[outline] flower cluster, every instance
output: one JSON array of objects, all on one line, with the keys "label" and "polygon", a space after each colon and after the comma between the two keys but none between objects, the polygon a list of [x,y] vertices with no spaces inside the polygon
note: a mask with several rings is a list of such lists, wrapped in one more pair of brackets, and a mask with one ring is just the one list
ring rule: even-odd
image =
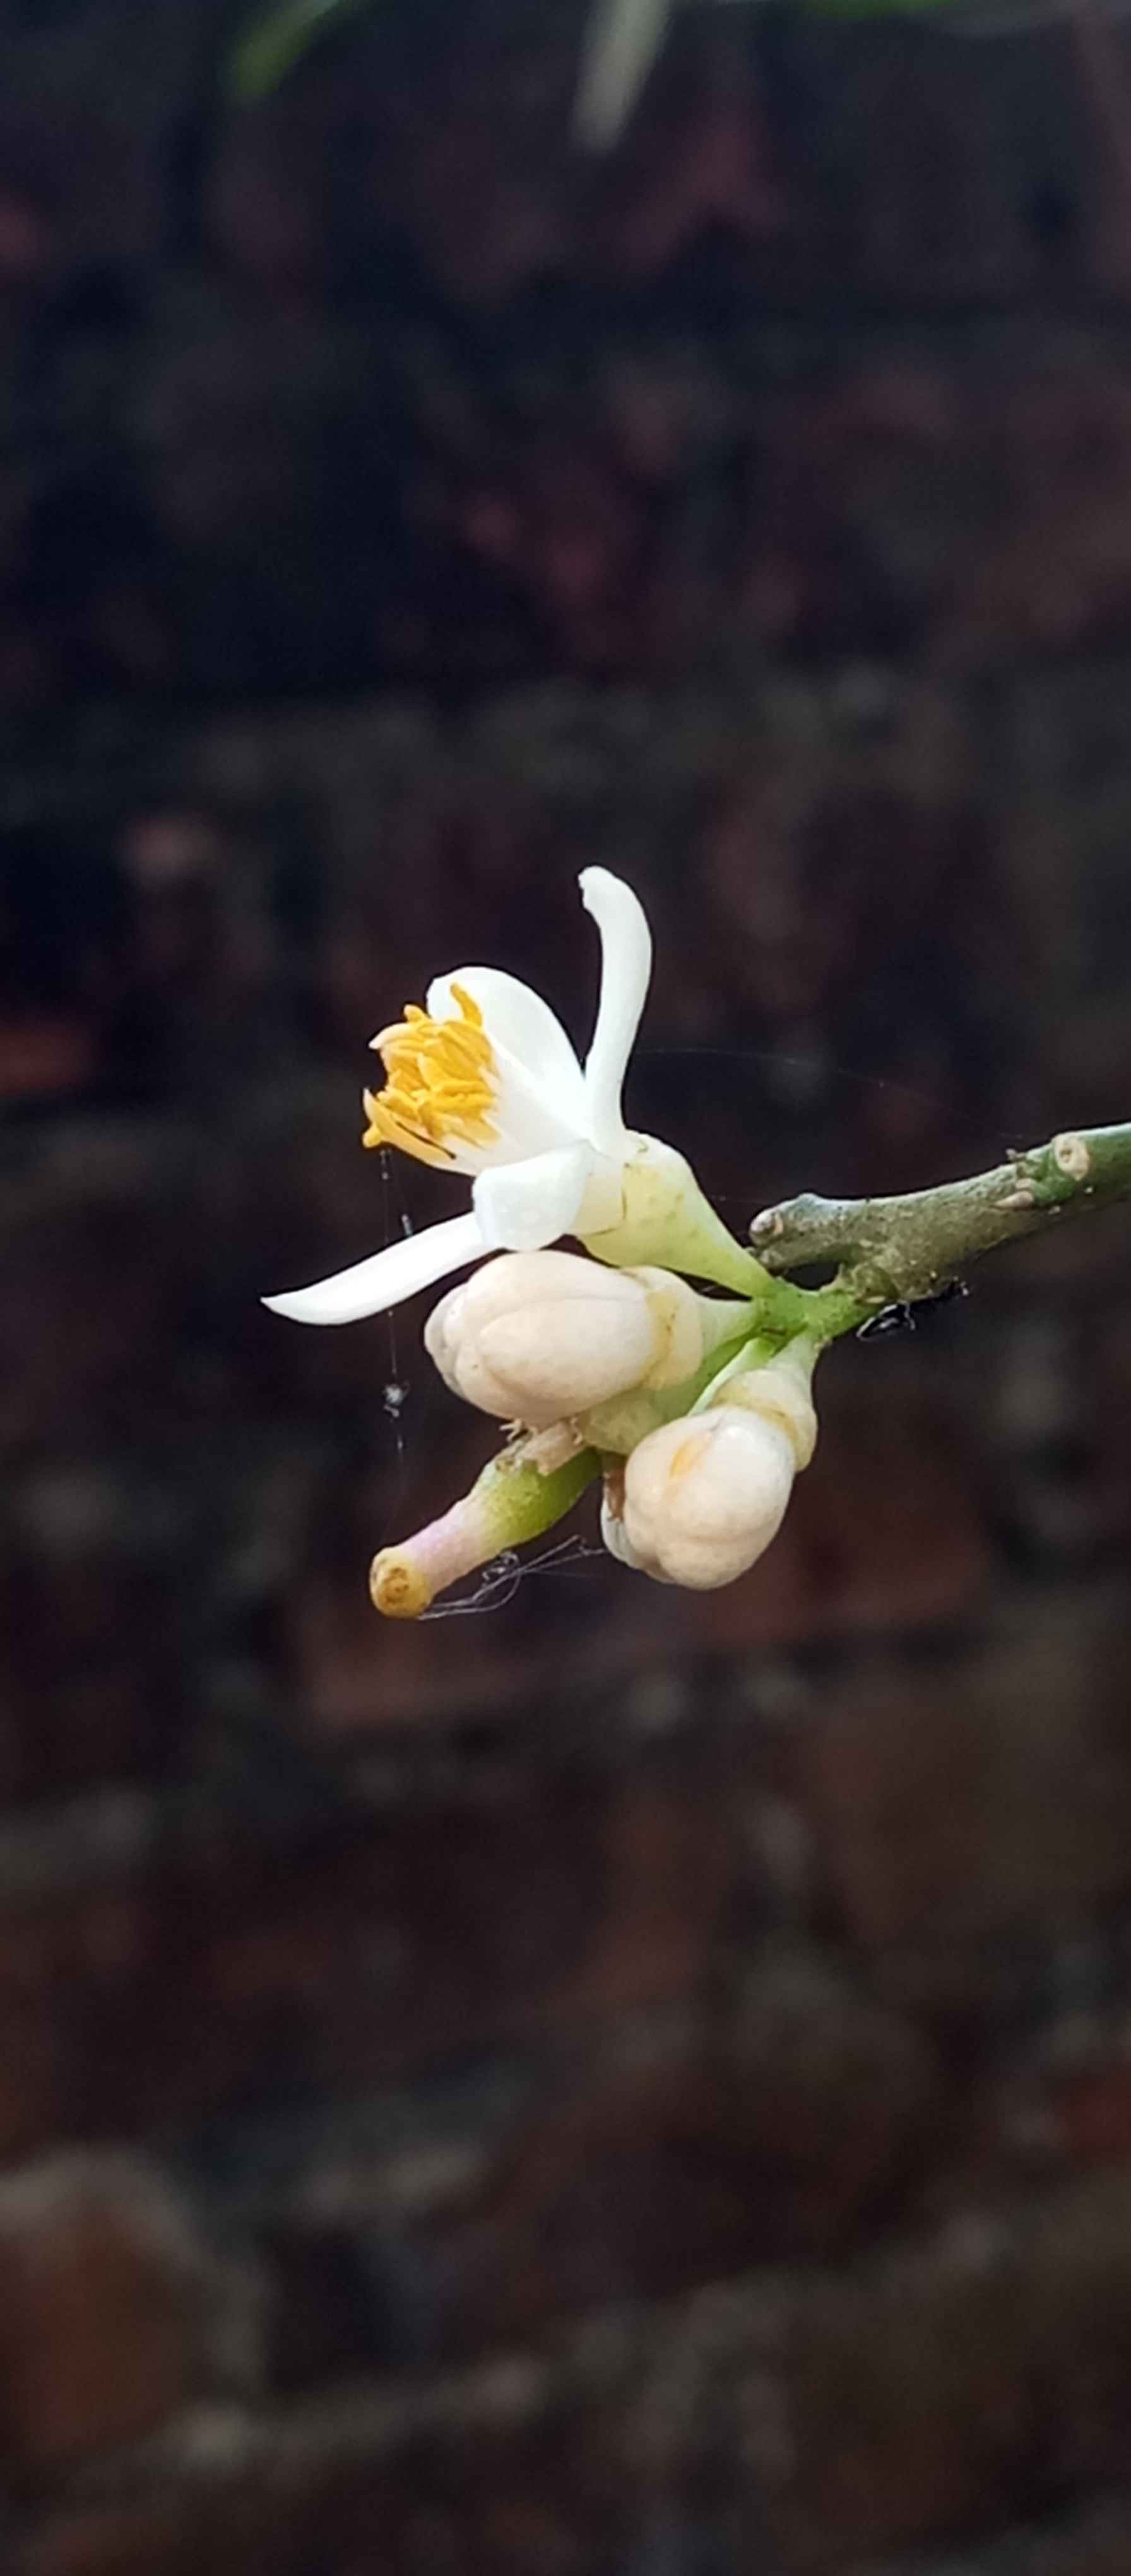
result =
[{"label": "flower cluster", "polygon": [[[636,894],[607,870],[588,868],[579,883],[602,940],[602,974],[596,1024],[584,1066],[551,1008],[524,983],[491,967],[469,966],[434,981],[425,1000],[373,1039],[386,1080],[364,1094],[366,1146],[388,1145],[471,1180],[470,1209],[313,1286],[265,1300],[274,1310],[303,1323],[340,1324],[385,1311],[455,1271],[483,1264],[443,1296],[425,1327],[425,1346],[447,1386],[509,1427],[507,1445],[461,1502],[405,1544],[380,1551],[370,1572],[373,1601],[388,1616],[417,1616],[443,1588],[500,1552],[551,1527],[595,1475],[603,1475],[602,1536],[618,1560],[661,1581],[707,1590],[729,1582],[758,1559],[780,1525],[796,1472],[809,1462],[817,1432],[809,1388],[817,1343],[807,1334],[798,1292],[770,1279],[756,1257],[733,1239],[676,1150],[624,1125],[621,1090],[651,976],[651,933]],[[551,1248],[563,1235],[581,1242],[584,1255]]]}]

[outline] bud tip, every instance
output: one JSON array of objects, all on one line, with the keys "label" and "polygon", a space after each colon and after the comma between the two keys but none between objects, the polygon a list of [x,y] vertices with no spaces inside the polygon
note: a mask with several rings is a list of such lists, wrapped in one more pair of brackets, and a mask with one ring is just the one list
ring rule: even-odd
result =
[{"label": "bud tip", "polygon": [[421,1568],[403,1548],[388,1547],[375,1554],[370,1567],[369,1587],[372,1604],[382,1616],[397,1619],[416,1619],[430,1604],[434,1594]]}]

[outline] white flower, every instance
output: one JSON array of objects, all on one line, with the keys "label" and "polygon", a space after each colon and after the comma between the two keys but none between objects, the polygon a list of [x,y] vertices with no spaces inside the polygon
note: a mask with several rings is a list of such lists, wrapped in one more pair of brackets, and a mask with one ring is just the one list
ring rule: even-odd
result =
[{"label": "white flower", "polygon": [[694,1589],[720,1588],[747,1570],[768,1547],[783,1520],[796,1472],[810,1461],[816,1437],[816,1422],[809,1391],[813,1346],[795,1342],[775,1362],[735,1374],[725,1370],[704,1400],[704,1409],[650,1432],[606,1481],[601,1528],[607,1547],[618,1560],[663,1581]]},{"label": "white flower", "polygon": [[698,1296],[685,1280],[658,1268],[616,1269],[562,1251],[540,1250],[499,1256],[445,1296],[429,1318],[424,1335],[426,1348],[450,1389],[485,1412],[537,1430],[582,1414],[630,1389],[682,1386],[695,1375],[708,1351],[737,1336],[749,1311],[745,1306]]},{"label": "white flower", "polygon": [[572,1233],[600,1258],[619,1266],[657,1263],[751,1293],[766,1283],[761,1265],[732,1239],[704,1198],[685,1160],[669,1146],[626,1129],[620,1105],[624,1077],[645,1000],[651,969],[651,937],[642,906],[628,885],[595,866],[580,875],[583,904],[596,921],[602,945],[602,975],[596,1025],[584,1069],[554,1012],[530,986],[496,968],[468,966],[431,983],[424,1011],[415,1005],[374,1039],[388,1078],[379,1094],[366,1093],[366,1145],[394,1144],[423,1161],[472,1179],[472,1209],[385,1249],[325,1281],[263,1301],[276,1311],[301,1322],[338,1325],[385,1310],[492,1250],[536,1250]]}]

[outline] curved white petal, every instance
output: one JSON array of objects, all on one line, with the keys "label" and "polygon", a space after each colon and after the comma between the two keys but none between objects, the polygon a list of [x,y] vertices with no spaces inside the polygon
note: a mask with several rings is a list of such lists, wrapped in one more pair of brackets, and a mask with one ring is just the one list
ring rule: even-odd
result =
[{"label": "curved white petal", "polygon": [[580,1142],[480,1173],[473,1184],[473,1205],[484,1243],[491,1249],[526,1251],[544,1248],[572,1229],[580,1212],[594,1159],[591,1148]]},{"label": "curved white petal", "polygon": [[602,976],[597,1020],[585,1068],[589,1135],[601,1153],[619,1158],[626,1152],[626,1135],[620,1104],[625,1073],[645,1002],[651,972],[652,942],[647,918],[637,896],[625,882],[603,868],[590,867],[579,878],[583,904],[597,924],[602,946]]},{"label": "curved white petal", "polygon": [[510,1057],[545,1098],[562,1126],[579,1133],[584,1122],[585,1084],[576,1052],[562,1024],[544,998],[520,979],[490,966],[469,966],[432,980],[425,999],[428,1015],[440,1021],[458,1016],[459,1007],[452,994],[453,984],[465,990],[482,1011],[486,1033],[497,1050]]},{"label": "curved white petal", "polygon": [[394,1242],[380,1252],[308,1288],[264,1298],[261,1302],[273,1311],[300,1322],[319,1325],[340,1325],[388,1310],[454,1270],[479,1258],[489,1246],[474,1213],[466,1213]]},{"label": "curved white petal", "polygon": [[574,112],[575,128],[583,146],[594,151],[610,149],[630,114],[654,60],[661,48],[675,0],[629,0],[599,0],[589,14],[583,46],[581,73]]}]

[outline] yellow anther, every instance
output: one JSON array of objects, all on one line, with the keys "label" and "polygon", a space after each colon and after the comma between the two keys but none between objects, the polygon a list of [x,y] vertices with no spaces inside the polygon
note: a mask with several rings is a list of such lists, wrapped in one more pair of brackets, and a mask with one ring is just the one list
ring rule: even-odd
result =
[{"label": "yellow anther", "polygon": [[363,1092],[368,1126],[362,1141],[368,1147],[390,1143],[432,1165],[448,1163],[454,1143],[486,1149],[498,1139],[489,1115],[495,1104],[497,1074],[491,1043],[484,1030],[482,1009],[460,985],[450,987],[460,1017],[437,1022],[417,1004],[407,1004],[401,1021],[379,1032],[371,1043],[382,1056],[387,1078],[381,1093]]}]

